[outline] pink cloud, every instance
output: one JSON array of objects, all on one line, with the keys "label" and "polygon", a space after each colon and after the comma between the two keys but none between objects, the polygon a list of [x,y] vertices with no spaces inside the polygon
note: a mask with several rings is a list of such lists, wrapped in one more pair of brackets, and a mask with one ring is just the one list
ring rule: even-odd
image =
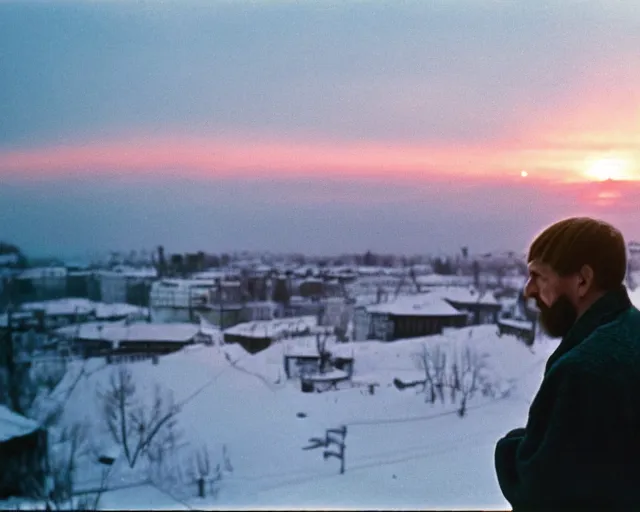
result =
[{"label": "pink cloud", "polygon": [[0,173],[7,176],[23,173],[31,177],[55,177],[63,174],[88,175],[96,173],[117,174],[121,172],[133,172],[152,175],[169,171],[191,176],[224,178],[277,176],[284,177],[317,176],[373,177],[418,178],[422,176],[445,175],[452,174],[474,176],[487,160],[489,150],[481,148],[427,147],[392,145],[377,143],[339,143],[243,139],[195,138],[145,138],[116,142],[99,142],[73,146],[64,146],[17,151],[0,152]]}]

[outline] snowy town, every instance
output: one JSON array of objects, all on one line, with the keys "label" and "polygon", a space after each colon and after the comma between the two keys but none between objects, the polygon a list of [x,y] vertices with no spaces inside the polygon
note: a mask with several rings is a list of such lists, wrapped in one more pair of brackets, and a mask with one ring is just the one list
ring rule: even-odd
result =
[{"label": "snowy town", "polygon": [[[523,424],[546,359],[559,341],[545,338],[536,326],[536,315],[521,295],[527,276],[526,255],[513,252],[475,254],[465,247],[456,255],[397,257],[372,254],[316,258],[297,255],[247,254],[166,254],[164,247],[132,254],[113,253],[99,260],[84,263],[57,261],[36,266],[15,246],[3,243],[0,265],[0,508],[124,509],[351,508],[503,508],[507,506],[492,473],[492,450],[506,423]],[[626,284],[634,304],[640,307],[640,245],[630,243]]]},{"label": "snowy town", "polygon": [[0,0],[0,510],[421,510],[525,511],[554,509],[640,510],[640,400],[640,81],[640,8],[631,0],[544,1],[110,0]]}]

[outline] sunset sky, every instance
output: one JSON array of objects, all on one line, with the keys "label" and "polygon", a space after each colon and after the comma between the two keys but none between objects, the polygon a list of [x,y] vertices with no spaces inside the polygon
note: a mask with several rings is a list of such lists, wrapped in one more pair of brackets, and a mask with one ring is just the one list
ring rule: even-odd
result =
[{"label": "sunset sky", "polygon": [[640,239],[640,13],[634,0],[570,1],[361,1],[197,0],[0,1],[0,239],[21,245],[28,254],[78,255],[90,251],[149,249],[163,243],[169,251],[258,249],[326,254],[348,251],[423,252],[451,251],[467,244],[472,251],[523,249],[535,232],[562,215],[590,214],[616,223],[629,239]]}]

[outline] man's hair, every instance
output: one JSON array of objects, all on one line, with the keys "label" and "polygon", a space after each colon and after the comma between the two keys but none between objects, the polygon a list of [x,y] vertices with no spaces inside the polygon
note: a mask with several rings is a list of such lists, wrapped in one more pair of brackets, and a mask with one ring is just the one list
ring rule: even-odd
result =
[{"label": "man's hair", "polygon": [[535,260],[548,265],[561,276],[566,276],[579,272],[583,265],[588,265],[593,269],[595,286],[600,289],[606,291],[614,289],[620,286],[624,280],[627,269],[627,254],[625,241],[621,232],[611,225],[603,221],[586,217],[572,217],[557,222],[546,228],[531,244],[528,257],[528,262]]}]

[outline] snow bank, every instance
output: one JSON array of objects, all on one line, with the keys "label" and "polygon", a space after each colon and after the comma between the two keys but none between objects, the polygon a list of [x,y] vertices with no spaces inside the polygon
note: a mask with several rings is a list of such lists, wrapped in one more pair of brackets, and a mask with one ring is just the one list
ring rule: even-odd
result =
[{"label": "snow bank", "polygon": [[3,405],[0,405],[0,442],[7,441],[15,437],[19,437],[27,435],[36,430],[39,426],[36,422],[25,417],[15,413]]},{"label": "snow bank", "polygon": [[[339,345],[355,355],[355,378],[375,380],[380,384],[373,395],[357,387],[322,393],[301,393],[299,382],[283,380],[283,359],[286,343],[277,343],[253,356],[236,344],[197,346],[161,358],[157,366],[148,361],[129,364],[137,387],[150,400],[156,383],[169,390],[183,407],[178,420],[183,442],[194,448],[206,445],[217,455],[226,445],[234,471],[225,475],[218,500],[190,497],[187,501],[193,508],[335,508],[505,508],[506,504],[495,481],[492,455],[496,440],[508,430],[525,424],[528,404],[540,381],[542,366],[554,342],[541,344],[532,350],[511,336],[498,337],[495,325],[448,331],[443,335],[386,343],[372,341]],[[413,356],[426,344],[451,351],[472,345],[500,379],[517,381],[518,393],[503,401],[474,401],[465,419],[459,418],[450,404],[428,404],[416,389],[399,391],[391,384],[394,377],[419,373]],[[100,405],[96,397],[97,390],[107,385],[112,368],[92,362],[92,372],[72,393],[62,421],[69,423],[83,418],[93,423],[93,434],[108,444],[110,440],[100,415]],[[347,473],[338,475],[339,462],[334,459],[324,461],[319,450],[302,451],[311,436],[324,436],[325,429],[347,425]],[[137,508],[140,501],[123,492],[120,499],[114,496],[107,501],[110,507]],[[154,491],[153,506],[162,507],[161,496]],[[61,389],[73,379],[72,374],[61,383]],[[170,509],[175,502],[168,497],[165,506]]]}]

